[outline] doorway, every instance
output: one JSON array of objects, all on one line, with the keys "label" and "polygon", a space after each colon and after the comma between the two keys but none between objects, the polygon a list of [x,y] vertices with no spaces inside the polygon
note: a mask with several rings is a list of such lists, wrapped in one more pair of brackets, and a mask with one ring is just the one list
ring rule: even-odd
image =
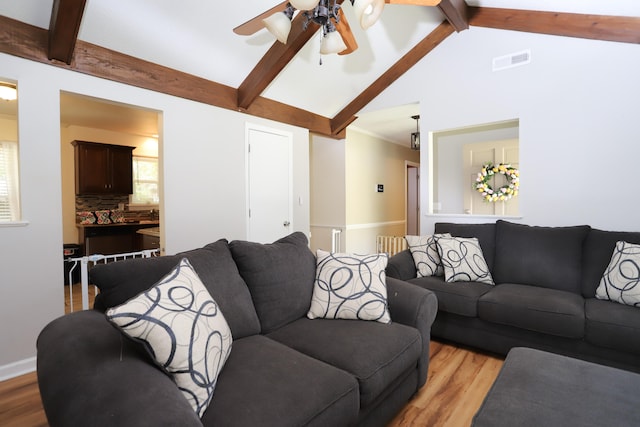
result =
[{"label": "doorway", "polygon": [[406,235],[420,235],[420,208],[419,195],[420,181],[419,164],[411,162],[406,162]]},{"label": "doorway", "polygon": [[[84,250],[86,237],[81,226],[78,213],[92,213],[97,222],[97,212],[108,211],[109,223],[99,232],[109,234],[107,229],[118,229],[117,241],[135,250],[142,248],[142,235],[138,236],[137,229],[133,225],[125,227],[115,227],[115,222],[137,223],[141,224],[146,221],[144,227],[157,227],[160,241],[157,246],[163,247],[163,233],[160,233],[161,207],[163,202],[160,183],[162,178],[158,165],[159,155],[160,112],[142,107],[61,91],[60,96],[60,133],[62,200],[62,218],[63,242],[65,246],[76,245],[80,248],[75,257],[85,255]],[[105,144],[112,146],[125,146],[132,147],[133,192],[138,195],[143,194],[147,199],[134,199],[133,195],[119,194],[76,194],[75,169],[75,157],[73,141],[84,141]],[[122,231],[131,229],[132,237],[125,239]],[[81,279],[73,277],[71,287]],[[69,290],[65,285],[65,297],[69,295]],[[117,253],[126,252],[121,249],[119,244]],[[74,306],[80,301],[74,297]],[[102,235],[95,238],[104,239]],[[108,255],[100,249],[100,253]]]},{"label": "doorway", "polygon": [[247,232],[248,240],[263,243],[270,243],[290,233],[293,228],[292,216],[292,143],[293,137],[291,133],[249,124],[246,131],[247,154],[247,182],[248,228]]}]

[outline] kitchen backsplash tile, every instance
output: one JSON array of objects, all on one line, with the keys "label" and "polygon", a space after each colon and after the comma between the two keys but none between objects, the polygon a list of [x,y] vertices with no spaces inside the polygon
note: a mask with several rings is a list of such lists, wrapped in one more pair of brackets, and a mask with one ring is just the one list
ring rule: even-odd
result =
[{"label": "kitchen backsplash tile", "polygon": [[[122,205],[126,206],[129,201],[127,195],[121,196],[114,195],[104,196],[85,196],[76,196],[76,204],[75,208],[77,216],[81,212],[91,212],[109,210],[118,210]],[[155,220],[159,219],[159,214],[157,208],[146,210],[139,210],[131,211],[126,208],[123,210],[124,220],[128,221],[143,220]]]}]

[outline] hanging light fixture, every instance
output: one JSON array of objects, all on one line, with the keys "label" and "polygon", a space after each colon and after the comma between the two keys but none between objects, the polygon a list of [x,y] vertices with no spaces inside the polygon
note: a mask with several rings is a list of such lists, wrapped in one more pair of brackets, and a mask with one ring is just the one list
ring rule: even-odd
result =
[{"label": "hanging light fixture", "polygon": [[419,115],[415,115],[410,117],[415,120],[416,120],[416,132],[412,132],[411,135],[411,149],[414,150],[420,150],[420,140],[419,121],[420,117]]},{"label": "hanging light fixture", "polygon": [[12,84],[4,82],[0,82],[0,99],[8,101],[12,101],[17,99],[17,88],[15,84]]},{"label": "hanging light fixture", "polygon": [[[290,0],[283,12],[278,12],[263,20],[265,26],[281,43],[286,43],[291,27],[291,23],[295,10],[301,10],[306,19],[302,27],[306,30],[311,21],[321,26],[323,37],[320,50],[321,54],[339,53],[347,48],[342,37],[336,29],[336,25],[340,20],[339,12],[341,7],[336,0]],[[384,0],[350,0],[360,24],[363,29],[367,29],[377,21],[384,6]]]}]

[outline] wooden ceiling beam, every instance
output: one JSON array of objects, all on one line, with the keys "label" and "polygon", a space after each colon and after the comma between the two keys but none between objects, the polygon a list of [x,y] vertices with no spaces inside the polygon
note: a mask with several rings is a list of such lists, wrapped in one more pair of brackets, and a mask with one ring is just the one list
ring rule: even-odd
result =
[{"label": "wooden ceiling beam", "polygon": [[310,24],[306,30],[303,29],[304,15],[299,13],[291,23],[291,31],[286,44],[276,41],[245,79],[238,88],[238,97],[237,101],[238,109],[242,111],[249,109],[251,104],[268,86],[297,54],[318,29],[315,24]]},{"label": "wooden ceiling beam", "polygon": [[350,103],[331,120],[331,131],[334,136],[343,132],[348,125],[356,119],[356,114],[370,102],[443,41],[454,32],[453,26],[445,21],[406,54]]},{"label": "wooden ceiling beam", "polygon": [[72,59],[84,10],[86,2],[86,0],[54,0],[52,10],[50,21],[48,43],[48,58],[52,60],[58,60],[70,65]]},{"label": "wooden ceiling beam", "polygon": [[[71,64],[49,60],[47,56],[47,47],[48,31],[4,16],[0,16],[0,52],[18,57],[101,78],[218,107],[237,111],[237,90],[234,88],[107,49],[79,40]],[[308,129],[312,132],[332,137],[330,129],[330,122],[328,118],[294,107],[258,96],[247,112],[252,115]]]},{"label": "wooden ceiling beam", "polygon": [[468,6],[465,0],[442,0],[437,6],[445,16],[454,29],[458,32],[468,29],[469,25],[468,16]]},{"label": "wooden ceiling beam", "polygon": [[608,41],[640,44],[640,18],[636,17],[613,16],[581,14],[493,8],[469,7],[470,24],[474,26],[535,33],[562,36]]}]

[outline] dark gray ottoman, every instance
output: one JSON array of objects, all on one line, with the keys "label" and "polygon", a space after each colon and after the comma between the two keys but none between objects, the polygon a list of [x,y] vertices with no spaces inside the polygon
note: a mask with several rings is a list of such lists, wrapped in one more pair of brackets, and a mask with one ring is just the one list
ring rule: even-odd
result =
[{"label": "dark gray ottoman", "polygon": [[508,354],[502,369],[480,408],[474,417],[472,427],[526,426],[546,427],[561,426],[640,426],[640,374],[630,372],[528,348],[514,348]]}]

